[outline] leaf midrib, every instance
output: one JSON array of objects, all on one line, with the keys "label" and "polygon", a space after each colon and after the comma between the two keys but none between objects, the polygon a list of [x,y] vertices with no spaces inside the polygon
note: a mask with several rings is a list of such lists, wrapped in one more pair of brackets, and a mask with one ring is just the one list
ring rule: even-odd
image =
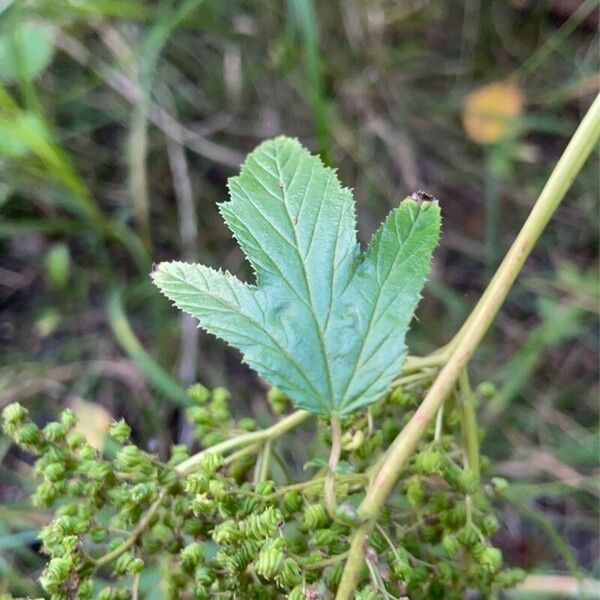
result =
[{"label": "leaf midrib", "polygon": [[[327,383],[330,403],[334,403],[331,369],[329,362],[329,357],[325,340],[321,326],[317,318],[313,295],[304,260],[301,254],[299,242],[296,229],[288,207],[287,187],[283,178],[282,165],[280,165],[278,149],[276,145],[274,159],[280,181],[284,181],[284,185],[281,189],[281,197],[289,223],[293,233],[297,255],[300,261],[303,277],[308,294],[309,303],[311,308],[310,313],[317,331],[327,377]],[[306,185],[299,211],[300,213],[312,180],[314,173],[315,162],[311,159],[311,172]],[[328,172],[328,177],[320,209],[325,201],[326,193],[329,188],[332,177],[332,173]],[[318,223],[318,216],[314,224],[311,242],[314,237],[314,233]]]},{"label": "leaf midrib", "polygon": [[[383,290],[388,282],[392,272],[396,266],[396,262],[407,240],[412,234],[416,222],[421,214],[421,209],[412,221],[410,228],[407,234],[399,244],[396,254],[390,268],[383,281],[379,286],[379,292],[372,310],[365,331],[365,335],[361,336],[358,354],[355,361],[353,370],[348,382],[343,392],[340,397],[340,403],[342,403],[351,387],[356,375],[360,370],[359,364],[363,354],[367,338],[370,336],[374,315],[375,315],[381,299],[383,295]],[[363,265],[368,256],[368,250],[364,255]],[[379,260],[377,255],[375,263],[375,269]],[[358,274],[359,270],[358,268],[354,274],[353,279]],[[405,257],[400,264],[401,264],[410,257]],[[381,247],[377,250],[379,255]],[[382,229],[382,236],[384,232]]]}]

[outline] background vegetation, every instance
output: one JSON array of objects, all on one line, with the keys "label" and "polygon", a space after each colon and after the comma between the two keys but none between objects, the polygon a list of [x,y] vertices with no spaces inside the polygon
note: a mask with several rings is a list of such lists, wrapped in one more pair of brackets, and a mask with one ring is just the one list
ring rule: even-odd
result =
[{"label": "background vegetation", "polygon": [[[244,2],[107,0],[41,0],[0,4],[0,407],[18,399],[43,423],[67,405],[75,408],[87,433],[101,441],[111,419],[126,417],[138,442],[162,454],[173,442],[189,442],[192,435],[179,410],[187,383],[230,387],[238,411],[268,423],[270,417],[262,385],[223,344],[201,334],[159,296],[147,277],[153,261],[184,257],[252,276],[218,214],[217,203],[226,198],[226,179],[237,171],[242,157],[262,139],[282,133],[296,136],[338,168],[343,182],[355,189],[362,240],[368,239],[385,214],[405,196],[420,188],[441,199],[445,231],[409,343],[412,353],[425,353],[445,343],[458,328],[524,218],[598,86],[598,1],[470,0],[460,3],[422,0]],[[525,269],[494,329],[477,355],[473,379],[495,383],[497,392],[479,408],[486,432],[482,450],[493,458],[490,473],[513,481],[497,540],[509,563],[534,571],[599,575],[598,514],[598,184],[596,154],[579,177]],[[25,502],[32,485],[27,460],[0,437],[0,591],[35,595],[43,559],[36,554],[36,533],[48,517]],[[505,112],[510,119],[497,132],[489,122],[469,122],[468,107],[483,102],[483,111]],[[306,458],[297,446],[289,460],[300,470]],[[500,82],[481,97],[472,94],[482,86]]]}]

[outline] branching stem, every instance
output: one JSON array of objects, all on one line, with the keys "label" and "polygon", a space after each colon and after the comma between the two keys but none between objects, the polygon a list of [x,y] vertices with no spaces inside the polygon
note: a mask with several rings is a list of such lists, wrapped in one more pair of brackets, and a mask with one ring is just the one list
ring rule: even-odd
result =
[{"label": "branching stem", "polygon": [[312,415],[309,412],[300,410],[293,413],[266,429],[248,433],[231,438],[208,448],[192,456],[178,465],[177,470],[183,474],[188,474],[194,471],[205,455],[211,453],[217,453],[222,454],[233,449],[258,443],[276,439],[307,420]]}]

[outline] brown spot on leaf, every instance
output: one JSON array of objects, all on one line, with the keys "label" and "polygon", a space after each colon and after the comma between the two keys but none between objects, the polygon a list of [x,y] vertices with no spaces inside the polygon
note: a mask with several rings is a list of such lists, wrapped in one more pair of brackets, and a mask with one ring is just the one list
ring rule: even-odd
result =
[{"label": "brown spot on leaf", "polygon": [[437,201],[437,199],[432,195],[422,190],[417,190],[419,191],[414,192],[411,196],[412,199],[418,202],[431,201]]}]

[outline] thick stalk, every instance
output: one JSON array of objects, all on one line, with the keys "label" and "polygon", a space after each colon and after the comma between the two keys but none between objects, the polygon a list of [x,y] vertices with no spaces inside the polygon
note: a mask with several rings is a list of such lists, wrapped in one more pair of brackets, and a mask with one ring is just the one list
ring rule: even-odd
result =
[{"label": "thick stalk", "polygon": [[351,600],[358,583],[368,540],[378,515],[387,497],[392,490],[402,470],[414,452],[425,430],[452,389],[493,321],[530,252],[576,176],[598,141],[600,130],[600,94],[595,100],[569,143],[541,193],[529,216],[482,297],[450,346],[450,357],[412,418],[398,436],[379,464],[365,497],[358,510],[363,523],[355,532],[337,595],[335,600]]}]

